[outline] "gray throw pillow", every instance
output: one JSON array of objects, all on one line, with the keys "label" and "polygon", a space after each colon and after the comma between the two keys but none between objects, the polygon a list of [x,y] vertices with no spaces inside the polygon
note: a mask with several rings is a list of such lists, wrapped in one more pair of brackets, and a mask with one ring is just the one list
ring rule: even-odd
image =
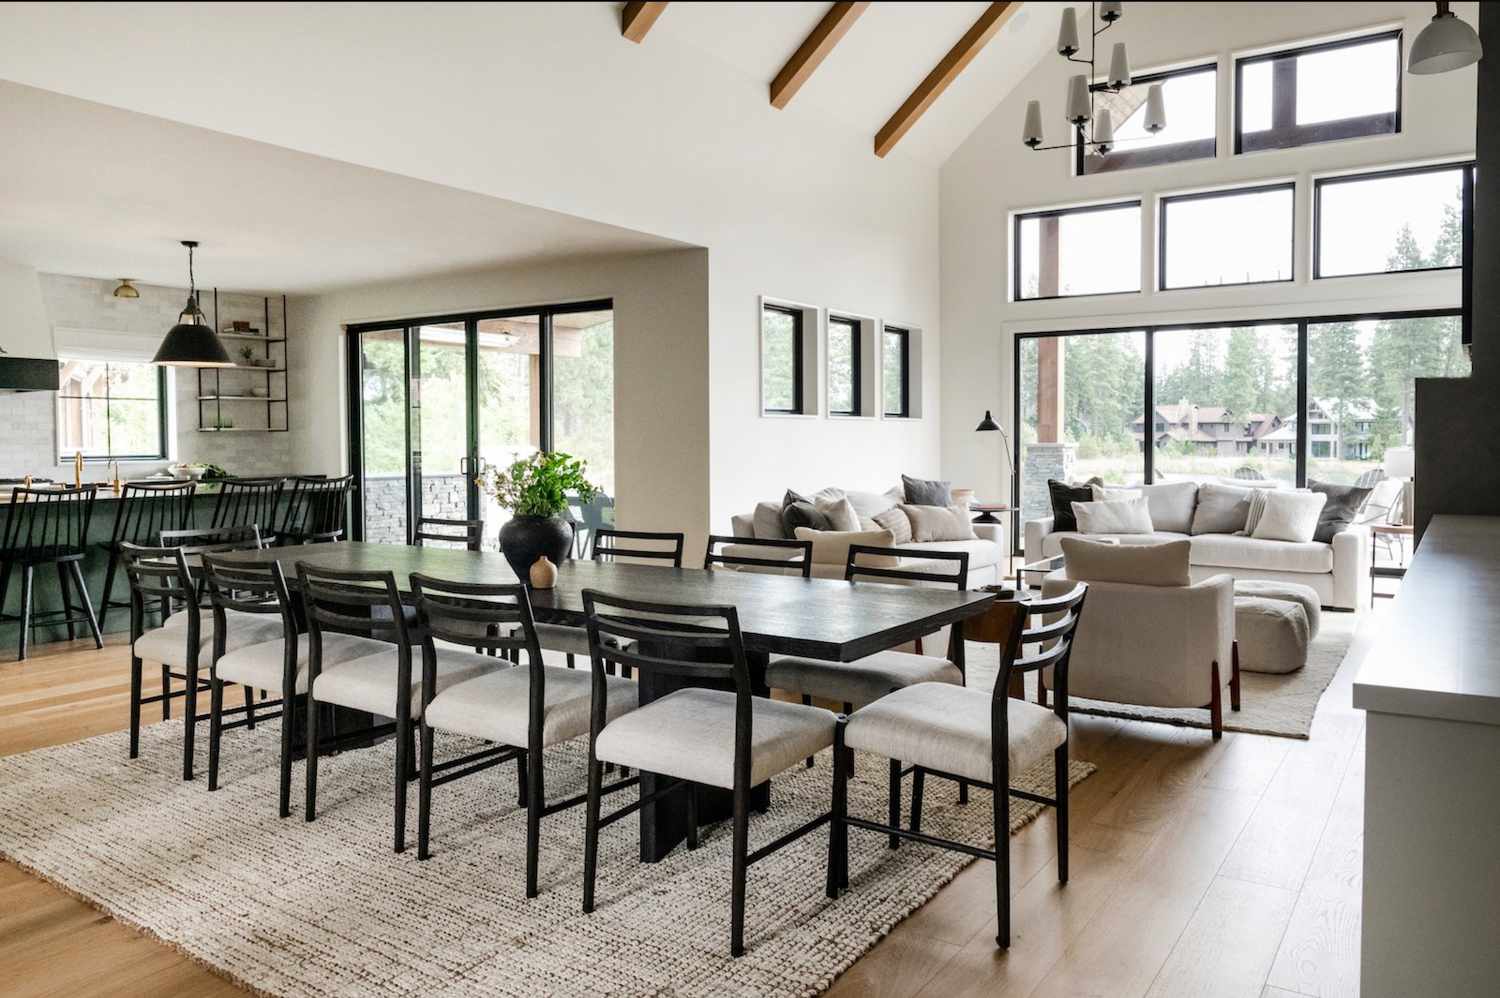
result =
[{"label": "gray throw pillow", "polygon": [[946,507],[952,504],[952,495],[951,482],[944,480],[924,480],[915,478],[902,474],[905,503],[911,505],[934,506]]},{"label": "gray throw pillow", "polygon": [[1323,543],[1331,543],[1334,536],[1351,526],[1373,489],[1355,486],[1310,481],[1309,491],[1323,494],[1327,497],[1312,540]]},{"label": "gray throw pillow", "polygon": [[878,528],[888,530],[893,535],[893,544],[898,545],[910,543],[913,537],[912,526],[907,514],[898,506],[877,514],[873,517],[872,521]]},{"label": "gray throw pillow", "polygon": [[833,524],[828,514],[817,509],[813,501],[789,489],[784,496],[781,514],[784,537],[793,538],[797,527],[804,527],[821,531],[833,530]]},{"label": "gray throw pillow", "polygon": [[1252,489],[1209,483],[1204,483],[1199,489],[1191,526],[1191,534],[1233,534],[1245,530],[1250,510]]}]

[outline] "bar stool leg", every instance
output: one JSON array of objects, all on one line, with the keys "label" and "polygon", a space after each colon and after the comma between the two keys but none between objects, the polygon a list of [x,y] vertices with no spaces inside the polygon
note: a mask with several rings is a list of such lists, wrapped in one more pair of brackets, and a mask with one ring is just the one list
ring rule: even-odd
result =
[{"label": "bar stool leg", "polygon": [[55,566],[64,613],[64,622],[69,642],[76,640],[76,628],[70,578],[64,561],[57,561]]},{"label": "bar stool leg", "polygon": [[23,661],[27,659],[32,616],[33,582],[33,566],[28,563],[21,566],[22,579],[21,602],[19,618],[19,651],[18,660]]},{"label": "bar stool leg", "polygon": [[76,589],[80,596],[86,620],[90,628],[97,649],[103,649],[101,623],[97,618],[84,581],[80,563],[76,560],[68,562],[68,569],[73,579]]},{"label": "bar stool leg", "polygon": [[119,558],[119,551],[112,545],[110,549],[109,558],[107,563],[101,601],[98,612],[98,625],[101,630],[105,625],[111,605],[113,585]]}]

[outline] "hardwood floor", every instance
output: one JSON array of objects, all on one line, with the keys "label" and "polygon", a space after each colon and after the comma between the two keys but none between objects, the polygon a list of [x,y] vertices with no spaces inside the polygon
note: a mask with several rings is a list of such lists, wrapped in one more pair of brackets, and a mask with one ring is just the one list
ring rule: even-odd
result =
[{"label": "hardwood floor", "polygon": [[[1072,877],[1065,889],[1057,886],[1050,811],[1012,839],[1014,943],[1007,953],[994,950],[993,872],[987,863],[975,863],[839,978],[828,994],[937,997],[1216,996],[1333,998],[1358,995],[1364,715],[1350,706],[1350,684],[1372,629],[1366,625],[1318,709],[1309,742],[1231,733],[1215,744],[1204,731],[1083,716],[1075,719],[1074,752],[1100,768],[1072,794]],[[238,989],[180,955],[8,863],[0,863],[0,976],[6,996],[198,996],[238,993]],[[28,662],[0,664],[0,754],[14,753],[121,729],[127,718],[128,656],[119,644],[99,651],[81,642],[38,649]]]}]

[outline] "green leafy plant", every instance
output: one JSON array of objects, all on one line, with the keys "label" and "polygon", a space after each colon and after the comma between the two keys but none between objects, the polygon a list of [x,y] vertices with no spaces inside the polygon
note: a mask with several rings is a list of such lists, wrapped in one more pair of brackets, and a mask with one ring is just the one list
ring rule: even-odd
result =
[{"label": "green leafy plant", "polygon": [[602,491],[586,479],[586,463],[563,452],[537,452],[529,457],[520,459],[507,466],[484,466],[476,478],[476,484],[499,505],[519,516],[554,517],[567,512],[569,494],[577,494],[583,503],[591,502]]}]

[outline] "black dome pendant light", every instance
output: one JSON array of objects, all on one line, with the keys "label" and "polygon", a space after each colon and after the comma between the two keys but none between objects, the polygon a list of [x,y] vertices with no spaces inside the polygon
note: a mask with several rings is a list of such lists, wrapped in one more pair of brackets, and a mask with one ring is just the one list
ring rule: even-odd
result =
[{"label": "black dome pendant light", "polygon": [[153,360],[156,365],[187,367],[233,367],[234,363],[216,334],[207,324],[197,301],[193,265],[193,254],[198,242],[184,239],[181,244],[187,248],[190,284],[189,296],[176,324],[167,333]]}]

